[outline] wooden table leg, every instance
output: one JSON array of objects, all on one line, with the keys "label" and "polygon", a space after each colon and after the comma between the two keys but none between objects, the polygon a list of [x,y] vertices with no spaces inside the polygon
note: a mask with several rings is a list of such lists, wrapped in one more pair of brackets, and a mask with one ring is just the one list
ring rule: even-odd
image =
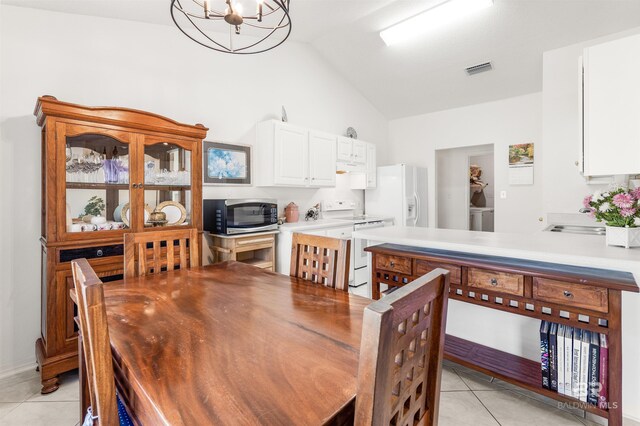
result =
[{"label": "wooden table leg", "polygon": [[78,334],[78,352],[79,374],[79,390],[80,412],[80,424],[82,424],[84,420],[84,417],[90,404],[90,396],[88,386],[88,380],[85,360],[82,335]]}]

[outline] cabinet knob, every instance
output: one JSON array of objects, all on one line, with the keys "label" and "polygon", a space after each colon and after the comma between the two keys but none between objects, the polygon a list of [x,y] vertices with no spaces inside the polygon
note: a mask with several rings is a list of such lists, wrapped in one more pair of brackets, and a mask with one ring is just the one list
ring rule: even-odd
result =
[{"label": "cabinet knob", "polygon": [[569,298],[573,298],[573,293],[567,290],[564,290],[563,293],[565,297]]},{"label": "cabinet knob", "polygon": [[98,249],[96,252],[96,256],[98,257],[102,257],[103,255],[104,254],[102,249]]},{"label": "cabinet knob", "polygon": [[138,184],[137,183],[133,183],[132,186],[134,189],[138,188]]},{"label": "cabinet knob", "polygon": [[579,164],[579,161],[575,161],[574,165],[575,163],[575,166],[579,166],[580,162]]},{"label": "cabinet knob", "polygon": [[143,188],[144,186],[144,184],[143,183],[139,183],[138,186],[138,188]]},{"label": "cabinet knob", "polygon": [[498,284],[498,280],[495,278],[491,278],[490,283],[493,286],[497,286]]}]

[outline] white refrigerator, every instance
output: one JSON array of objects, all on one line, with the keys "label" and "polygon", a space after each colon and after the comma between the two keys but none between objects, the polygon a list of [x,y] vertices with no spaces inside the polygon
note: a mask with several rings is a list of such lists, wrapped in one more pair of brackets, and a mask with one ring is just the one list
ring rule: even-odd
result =
[{"label": "white refrigerator", "polygon": [[402,164],[387,166],[377,167],[377,188],[365,190],[365,213],[369,215],[394,217],[394,225],[427,227],[427,169]]}]

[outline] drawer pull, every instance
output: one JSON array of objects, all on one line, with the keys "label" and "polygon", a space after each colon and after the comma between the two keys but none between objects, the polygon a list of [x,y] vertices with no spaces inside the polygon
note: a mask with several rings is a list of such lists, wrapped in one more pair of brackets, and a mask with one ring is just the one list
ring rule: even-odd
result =
[{"label": "drawer pull", "polygon": [[497,286],[498,284],[498,280],[495,278],[491,278],[490,282],[492,286]]},{"label": "drawer pull", "polygon": [[96,256],[98,257],[102,257],[104,253],[103,254],[103,250],[99,249],[96,252]]},{"label": "drawer pull", "polygon": [[391,261],[390,264],[391,267],[394,267],[395,266],[395,262]]},{"label": "drawer pull", "polygon": [[573,298],[573,293],[567,290],[564,290],[563,293],[565,297],[569,298]]}]

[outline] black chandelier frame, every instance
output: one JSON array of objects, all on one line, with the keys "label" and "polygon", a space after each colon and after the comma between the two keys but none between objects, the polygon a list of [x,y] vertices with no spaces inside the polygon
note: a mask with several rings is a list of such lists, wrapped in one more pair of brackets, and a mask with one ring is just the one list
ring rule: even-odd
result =
[{"label": "black chandelier frame", "polygon": [[[248,55],[266,52],[279,46],[285,42],[291,34],[292,24],[289,12],[290,8],[290,0],[263,0],[263,4],[270,10],[265,13],[261,14],[260,19],[256,16],[241,16],[245,20],[257,20],[261,23],[261,18],[265,17],[282,10],[283,14],[276,26],[270,27],[244,22],[241,24],[254,28],[270,30],[268,34],[262,37],[257,41],[249,45],[234,49],[232,45],[231,34],[230,37],[229,47],[215,40],[196,24],[195,20],[221,22],[225,22],[225,13],[211,9],[212,14],[208,17],[202,16],[186,11],[183,7],[180,0],[171,0],[170,9],[172,19],[174,23],[180,31],[193,41],[206,48],[223,53],[232,54]],[[248,50],[263,42],[273,35],[276,31],[287,27],[287,32],[284,38],[277,43],[261,50]],[[181,13],[189,22],[211,45],[195,38],[180,25],[176,17],[175,13]],[[181,0],[184,1],[192,1],[204,10],[205,4],[197,0]],[[239,27],[236,25],[236,34],[239,35]],[[275,3],[277,7],[272,7],[269,3]],[[230,24],[230,30],[234,26]]]}]

